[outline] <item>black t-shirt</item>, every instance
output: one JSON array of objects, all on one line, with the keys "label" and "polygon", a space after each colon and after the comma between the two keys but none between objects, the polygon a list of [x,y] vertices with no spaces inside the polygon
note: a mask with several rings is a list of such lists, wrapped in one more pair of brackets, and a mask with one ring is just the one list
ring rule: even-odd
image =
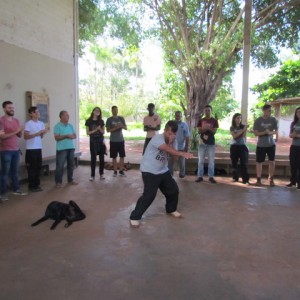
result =
[{"label": "black t-shirt", "polygon": [[[100,124],[101,128],[104,128],[104,122],[101,118],[101,120],[95,120],[89,119],[85,121],[85,126],[89,127],[89,128],[90,131],[95,130]],[[104,138],[102,133],[99,131],[90,134],[90,141],[93,142],[103,142]]]}]

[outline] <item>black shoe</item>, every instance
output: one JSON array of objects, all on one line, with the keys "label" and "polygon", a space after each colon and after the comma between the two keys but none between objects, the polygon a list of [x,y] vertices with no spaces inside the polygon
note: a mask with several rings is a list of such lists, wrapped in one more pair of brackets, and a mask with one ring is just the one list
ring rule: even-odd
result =
[{"label": "black shoe", "polygon": [[212,177],[210,177],[209,180],[211,183],[216,184],[217,183],[215,179]]},{"label": "black shoe", "polygon": [[250,183],[249,180],[243,180],[242,182],[243,184],[247,184],[251,185],[251,181]]},{"label": "black shoe", "polygon": [[287,187],[291,187],[295,185],[294,183],[290,182],[290,183],[285,186]]},{"label": "black shoe", "polygon": [[194,181],[197,182],[202,182],[203,181],[203,177],[199,177]]},{"label": "black shoe", "polygon": [[31,187],[30,192],[39,192],[44,190],[40,187],[35,187],[37,188],[32,188]]},{"label": "black shoe", "polygon": [[126,177],[126,173],[125,175],[124,171],[119,171],[119,176]]}]

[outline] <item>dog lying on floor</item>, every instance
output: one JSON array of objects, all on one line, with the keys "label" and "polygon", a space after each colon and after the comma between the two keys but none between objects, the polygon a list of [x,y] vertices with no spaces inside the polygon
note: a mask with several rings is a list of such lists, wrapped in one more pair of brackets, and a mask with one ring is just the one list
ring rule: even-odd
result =
[{"label": "dog lying on floor", "polygon": [[79,207],[75,202],[71,200],[68,204],[56,201],[49,203],[46,209],[45,214],[44,216],[32,224],[31,225],[31,226],[35,226],[49,219],[55,220],[55,221],[49,229],[54,230],[56,227],[62,220],[66,220],[67,222],[65,225],[66,228],[70,226],[73,222],[82,220],[86,217]]}]

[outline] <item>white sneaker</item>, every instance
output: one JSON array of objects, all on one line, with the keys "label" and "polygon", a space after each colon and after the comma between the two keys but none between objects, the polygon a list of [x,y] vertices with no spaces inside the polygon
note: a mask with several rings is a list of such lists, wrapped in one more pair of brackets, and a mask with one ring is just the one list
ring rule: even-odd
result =
[{"label": "white sneaker", "polygon": [[139,227],[140,225],[140,224],[139,220],[130,220],[130,223],[131,227]]},{"label": "white sneaker", "polygon": [[28,194],[29,193],[24,192],[20,190],[17,190],[12,193],[14,195],[19,195],[24,196]]},{"label": "white sneaker", "polygon": [[104,175],[100,175],[100,180],[104,180],[105,179]]},{"label": "white sneaker", "polygon": [[1,202],[9,201],[8,200],[8,198],[7,194],[3,194],[2,196],[1,194]]},{"label": "white sneaker", "polygon": [[90,181],[92,182],[92,180],[93,182],[95,178],[94,177],[90,177],[89,180]]}]

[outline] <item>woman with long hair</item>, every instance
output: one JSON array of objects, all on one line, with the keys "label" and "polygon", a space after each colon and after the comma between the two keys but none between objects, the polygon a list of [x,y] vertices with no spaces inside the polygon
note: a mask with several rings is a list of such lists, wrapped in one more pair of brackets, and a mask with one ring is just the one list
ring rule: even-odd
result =
[{"label": "woman with long hair", "polygon": [[[248,165],[248,158],[249,152],[247,147],[245,138],[248,126],[249,125],[242,124],[242,115],[239,113],[235,113],[232,118],[232,123],[230,129],[231,134],[233,139],[231,143],[230,150],[230,156],[232,164],[232,175],[233,181],[237,182],[239,180],[239,172],[243,180],[242,181],[244,184],[249,183],[249,177],[247,163]],[[239,171],[238,164],[240,160],[240,173]]]},{"label": "woman with long hair", "polygon": [[297,189],[300,189],[300,107],[297,107],[295,111],[294,118],[293,122],[291,124],[289,137],[292,138],[292,142],[290,148],[290,152],[289,156],[291,173],[290,183],[286,185],[288,186],[286,187],[291,187],[297,184]]},{"label": "woman with long hair", "polygon": [[95,173],[97,156],[99,155],[99,169],[100,179],[105,179],[104,174],[104,155],[106,152],[106,148],[104,143],[104,139],[105,127],[104,122],[102,119],[102,112],[99,107],[95,107],[92,111],[90,117],[86,120],[85,124],[86,128],[86,132],[90,137],[90,143],[91,165],[91,176],[89,180],[94,182],[95,177]]}]

